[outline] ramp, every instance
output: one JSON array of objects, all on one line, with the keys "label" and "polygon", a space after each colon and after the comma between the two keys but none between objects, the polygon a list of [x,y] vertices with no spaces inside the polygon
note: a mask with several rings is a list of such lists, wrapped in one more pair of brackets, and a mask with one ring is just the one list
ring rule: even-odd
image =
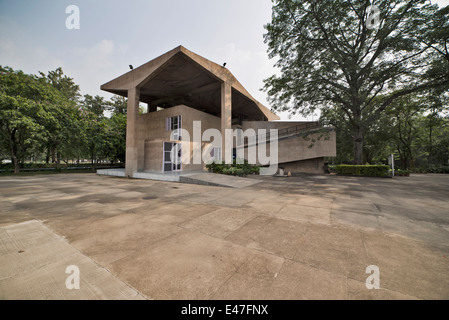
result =
[{"label": "ramp", "polygon": [[201,174],[196,174],[185,176],[180,176],[179,182],[203,185],[213,186],[217,186],[235,188],[244,188],[261,182],[258,180],[240,177],[223,175],[222,174],[206,173],[199,173]]}]

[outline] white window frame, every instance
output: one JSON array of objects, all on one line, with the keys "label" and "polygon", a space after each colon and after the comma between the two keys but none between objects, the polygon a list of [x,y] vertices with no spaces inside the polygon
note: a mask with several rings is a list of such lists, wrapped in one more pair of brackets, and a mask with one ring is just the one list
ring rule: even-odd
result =
[{"label": "white window frame", "polygon": [[[182,129],[182,116],[180,115],[176,115],[178,116],[167,117],[166,120],[166,131],[173,131],[177,129]],[[177,141],[182,139],[180,132],[175,132],[174,136],[174,140]],[[177,122],[175,125],[175,121],[177,120]]]}]

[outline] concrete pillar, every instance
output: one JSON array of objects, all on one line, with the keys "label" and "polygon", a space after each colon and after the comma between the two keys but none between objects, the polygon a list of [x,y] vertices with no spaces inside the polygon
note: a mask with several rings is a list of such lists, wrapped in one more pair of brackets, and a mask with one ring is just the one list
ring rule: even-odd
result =
[{"label": "concrete pillar", "polygon": [[225,131],[227,129],[232,129],[232,89],[231,84],[227,82],[223,82],[221,88],[221,123],[222,145],[222,159],[227,163],[232,162],[232,157],[233,139],[225,139],[226,136]]},{"label": "concrete pillar", "polygon": [[139,102],[140,92],[139,88],[133,88],[128,90],[127,120],[126,145],[126,164],[125,173],[128,178],[133,177],[134,173],[136,173],[138,169],[138,145],[137,141],[138,135],[138,130],[137,125],[139,113]]}]

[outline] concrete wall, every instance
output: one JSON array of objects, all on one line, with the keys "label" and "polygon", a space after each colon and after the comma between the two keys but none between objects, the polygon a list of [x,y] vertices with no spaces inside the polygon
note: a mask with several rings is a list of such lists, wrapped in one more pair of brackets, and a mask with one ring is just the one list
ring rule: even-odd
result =
[{"label": "concrete wall", "polygon": [[279,167],[284,169],[284,174],[288,174],[288,172],[290,172],[294,175],[296,173],[315,173],[320,174],[324,173],[324,158],[313,158],[315,159],[310,159],[279,164]]},{"label": "concrete wall", "polygon": [[[333,131],[318,133],[313,133],[306,137],[300,136],[280,138],[278,143],[279,149],[279,163],[291,162],[300,160],[311,159],[322,157],[336,157],[336,133]],[[315,139],[315,143],[311,141]]]},{"label": "concrete wall", "polygon": [[[183,159],[191,164],[182,164],[182,171],[197,170],[204,170],[205,164],[193,164],[193,150],[204,150],[210,146],[210,142],[195,143],[193,135],[193,121],[201,121],[201,138],[205,130],[212,128],[221,129],[221,118],[181,105],[175,107],[140,115],[138,119],[138,165],[139,170],[163,172],[163,142],[170,142],[171,131],[166,131],[166,118],[181,115],[182,119],[182,128],[188,131],[191,137],[184,136],[179,142],[183,144]],[[336,156],[336,138],[335,131],[329,130],[328,132],[311,134],[307,137],[297,136],[280,137],[278,144],[278,165],[286,167],[285,172],[323,172],[322,168],[324,164],[323,158]],[[233,126],[233,130],[239,127],[243,130],[254,129],[257,134],[257,129],[280,129],[292,127],[305,122],[290,122],[244,121],[241,126]],[[269,157],[270,146],[268,142],[266,149]],[[312,142],[311,140],[315,140],[313,147],[309,148]],[[245,150],[245,158],[247,159],[247,150]],[[190,153],[186,152],[190,147]]]},{"label": "concrete wall", "polygon": [[[287,136],[280,136],[278,142],[278,164],[296,162],[302,160],[322,158],[325,157],[336,157],[336,132],[331,128],[328,129],[320,130],[320,132],[311,133],[307,135],[295,134]],[[244,121],[242,124],[242,130],[254,129],[257,135],[257,130],[262,129],[279,129],[290,128],[306,122],[278,122]],[[269,156],[270,144],[268,143],[266,147],[267,152],[265,153]],[[247,149],[245,149],[245,158],[248,159],[247,153]],[[301,173],[305,171],[297,171]]]},{"label": "concrete wall", "polygon": [[251,128],[255,130],[262,129],[281,129],[293,127],[300,124],[310,123],[314,123],[315,122],[301,121],[243,121],[242,124],[242,129],[245,130]]},{"label": "concrete wall", "polygon": [[[197,165],[193,164],[193,152],[194,148],[201,150],[209,146],[211,143],[202,143],[202,145],[193,142],[193,121],[201,121],[201,137],[205,130],[212,128],[220,129],[221,125],[221,119],[211,115],[183,105],[175,107],[140,115],[138,120],[139,148],[139,152],[138,156],[139,162],[139,170],[157,171],[162,173],[163,169],[163,142],[170,142],[170,137],[171,131],[166,131],[166,118],[181,115],[182,119],[182,128],[186,130],[190,133],[190,139],[184,136],[179,142],[183,144],[183,159],[187,156],[189,164],[183,164],[183,171],[188,170],[202,170],[205,164]],[[190,146],[190,154],[185,152]]]}]

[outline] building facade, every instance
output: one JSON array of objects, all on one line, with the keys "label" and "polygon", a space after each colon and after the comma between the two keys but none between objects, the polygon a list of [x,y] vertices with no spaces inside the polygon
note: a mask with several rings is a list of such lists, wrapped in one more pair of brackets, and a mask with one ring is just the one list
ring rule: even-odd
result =
[{"label": "building facade", "polygon": [[[323,127],[317,122],[303,122],[279,121],[279,117],[252,97],[230,72],[224,67],[210,61],[180,46],[153,60],[101,86],[102,90],[128,98],[126,154],[126,176],[131,177],[137,172],[145,171],[154,172],[195,171],[204,170],[207,162],[234,159],[239,155],[248,160],[253,160],[252,153],[258,147],[264,150],[276,166],[293,173],[300,172],[323,173],[324,157],[336,157],[336,141],[334,128]],[[147,104],[147,112],[143,114],[138,111],[142,102]],[[256,157],[256,165],[267,165],[260,158]]]}]

